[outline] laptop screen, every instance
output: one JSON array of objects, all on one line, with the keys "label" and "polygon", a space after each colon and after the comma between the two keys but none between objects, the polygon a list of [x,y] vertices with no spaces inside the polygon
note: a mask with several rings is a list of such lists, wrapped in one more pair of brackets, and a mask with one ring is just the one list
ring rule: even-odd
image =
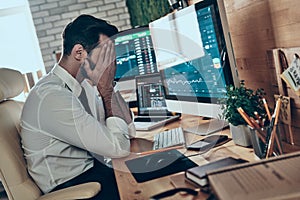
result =
[{"label": "laptop screen", "polygon": [[167,107],[165,102],[164,89],[162,85],[161,78],[159,73],[155,73],[153,74],[144,75],[140,76],[136,76],[136,85],[138,105],[138,114],[141,115],[168,115]]}]

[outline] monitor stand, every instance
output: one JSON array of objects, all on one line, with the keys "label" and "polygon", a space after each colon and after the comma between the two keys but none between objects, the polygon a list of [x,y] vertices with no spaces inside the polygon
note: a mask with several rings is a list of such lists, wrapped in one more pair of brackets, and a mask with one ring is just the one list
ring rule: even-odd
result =
[{"label": "monitor stand", "polygon": [[203,135],[203,136],[211,134],[215,132],[220,131],[228,127],[229,125],[227,121],[219,119],[212,119],[210,120],[206,120],[204,121],[206,122],[200,123],[196,126],[184,128],[184,131],[192,133],[199,135]]}]

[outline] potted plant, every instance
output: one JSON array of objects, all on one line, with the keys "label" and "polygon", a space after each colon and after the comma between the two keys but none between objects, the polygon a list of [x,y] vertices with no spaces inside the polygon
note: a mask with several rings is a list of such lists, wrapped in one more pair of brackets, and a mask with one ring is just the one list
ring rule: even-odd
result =
[{"label": "potted plant", "polygon": [[240,87],[236,87],[232,85],[227,86],[226,91],[225,99],[220,100],[222,111],[222,115],[221,117],[229,122],[231,134],[233,139],[236,144],[243,146],[251,146],[250,131],[248,127],[247,128],[247,123],[238,112],[237,108],[241,107],[249,116],[255,118],[256,120],[258,115],[262,119],[266,117],[266,113],[262,99],[263,95],[265,95],[264,89],[260,88],[255,91],[245,86],[245,82],[243,79],[240,83]]}]

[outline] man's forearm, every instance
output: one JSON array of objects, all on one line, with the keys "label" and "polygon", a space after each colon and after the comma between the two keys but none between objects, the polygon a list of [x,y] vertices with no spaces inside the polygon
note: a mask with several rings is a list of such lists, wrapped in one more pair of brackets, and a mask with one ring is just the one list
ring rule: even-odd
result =
[{"label": "man's forearm", "polygon": [[120,91],[118,91],[114,93],[115,98],[121,110],[124,115],[124,119],[127,123],[128,124],[132,122],[132,117],[131,112],[128,105],[123,98],[119,92]]},{"label": "man's forearm", "polygon": [[113,87],[109,88],[104,88],[99,84],[101,83],[98,83],[97,88],[97,89],[103,100],[104,107],[105,113],[105,118],[107,118],[113,116],[112,107],[112,100],[113,94],[114,90],[113,92]]},{"label": "man's forearm", "polygon": [[119,92],[115,92],[112,90],[102,90],[98,92],[101,94],[103,100],[105,112],[105,116],[106,118],[114,116],[119,117],[126,121],[127,125],[128,124],[132,122],[131,114],[127,104],[122,97]]}]

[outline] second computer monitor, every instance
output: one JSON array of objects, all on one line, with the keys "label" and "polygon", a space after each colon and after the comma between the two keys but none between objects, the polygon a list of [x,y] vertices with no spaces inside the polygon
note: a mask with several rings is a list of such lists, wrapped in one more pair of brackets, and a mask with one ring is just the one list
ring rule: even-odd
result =
[{"label": "second computer monitor", "polygon": [[162,115],[166,115],[167,111],[166,102],[165,104],[164,89],[161,80],[160,74],[158,73],[154,73],[152,74],[137,76],[136,79],[137,94],[139,94],[137,101],[138,100],[139,115],[145,115],[145,114],[150,116],[159,114]]},{"label": "second computer monitor", "polygon": [[137,28],[134,28],[120,32],[114,39],[115,43],[116,59],[116,70],[115,81],[117,81],[117,87],[123,94],[123,96],[127,102],[135,101],[137,100],[135,92],[135,76],[154,73],[158,72],[156,64],[156,59],[153,48],[150,32],[148,27],[141,27]]}]

